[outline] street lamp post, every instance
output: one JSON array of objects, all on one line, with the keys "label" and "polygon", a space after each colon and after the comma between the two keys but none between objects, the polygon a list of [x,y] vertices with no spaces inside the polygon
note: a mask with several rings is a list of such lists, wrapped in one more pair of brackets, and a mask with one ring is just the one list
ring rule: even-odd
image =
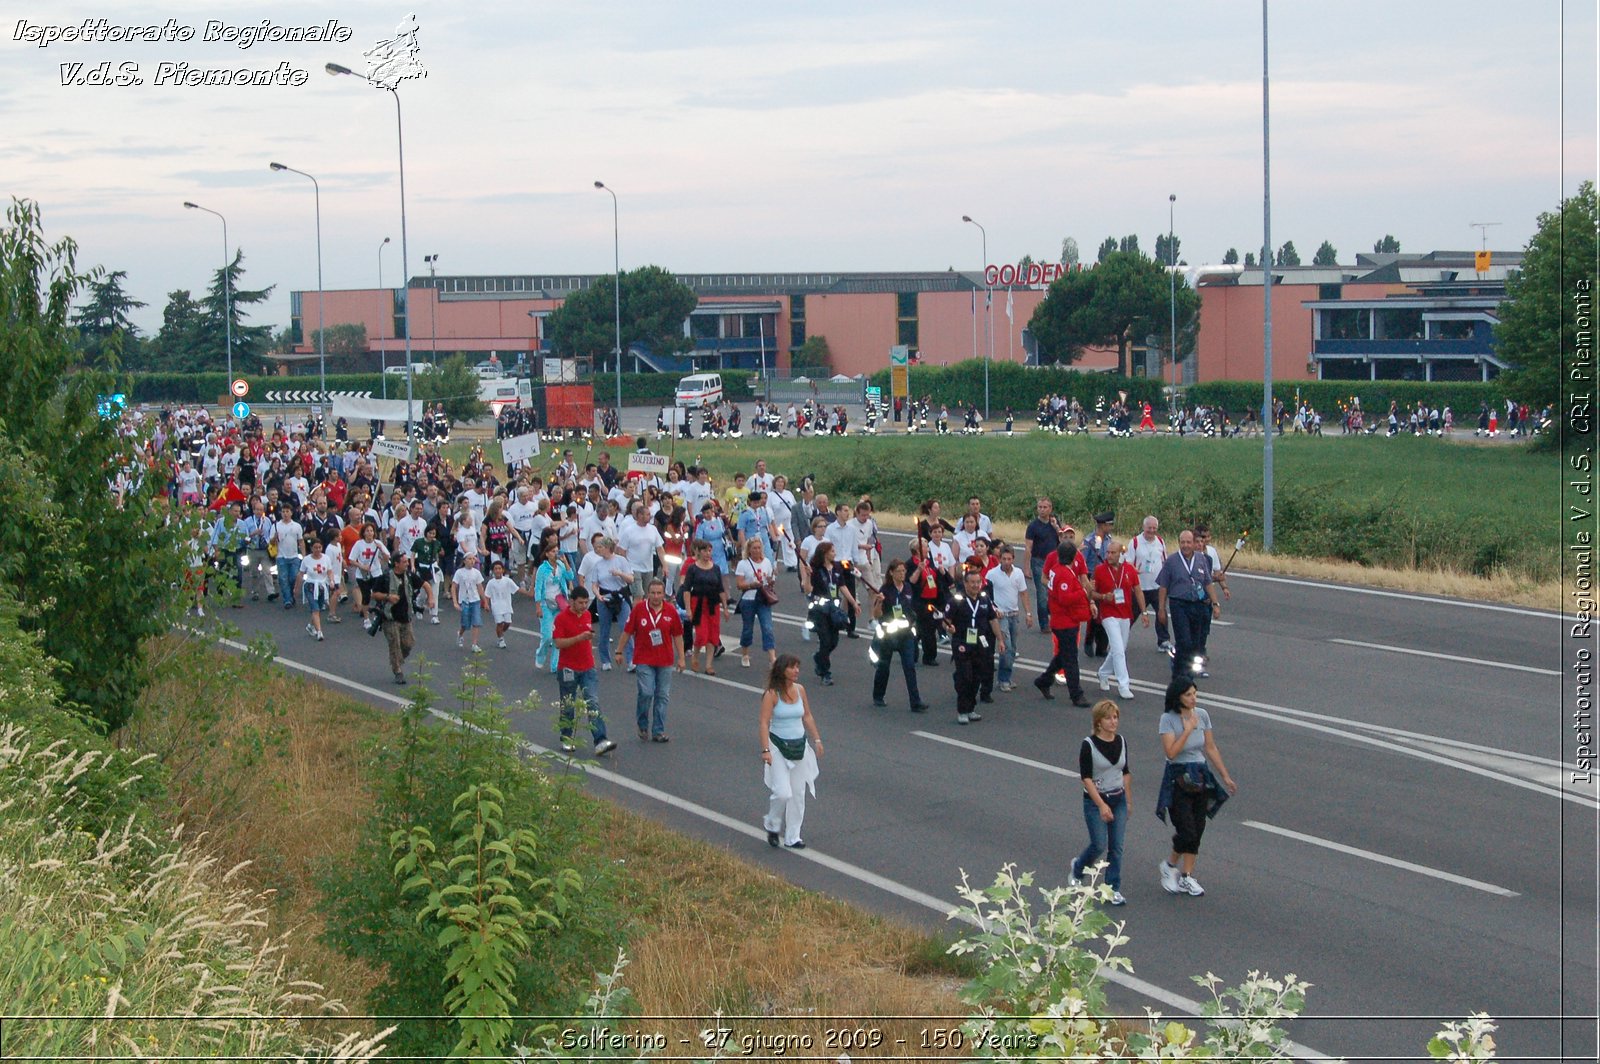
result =
[{"label": "street lamp post", "polygon": [[[437,315],[439,308],[439,291],[434,283],[438,254],[424,255],[424,261],[430,271],[430,286],[432,290],[432,304],[430,312],[431,338],[430,360],[436,368],[438,364],[437,349]],[[409,329],[409,314],[408,316],[408,331]]]},{"label": "street lamp post", "polygon": [[226,218],[220,213],[186,200],[183,205],[188,209],[196,209],[212,214],[220,219],[222,223],[224,248],[223,269],[225,304],[226,354],[226,370],[230,385],[233,379],[232,362],[231,311],[231,285],[229,253]]},{"label": "street lamp post", "polygon": [[[400,211],[402,235],[402,289],[408,288],[409,270],[403,141],[403,123],[400,99],[395,88],[382,85],[342,65],[330,62],[325,65],[325,71],[331,75],[348,75],[357,77],[390,93],[396,105],[398,163],[400,193]],[[404,299],[406,324],[404,342],[406,374],[406,398],[407,406],[406,441],[409,447],[415,421],[413,391],[413,363],[409,299]]]},{"label": "street lamp post", "polygon": [[320,231],[320,187],[317,181],[312,175],[277,162],[271,162],[268,167],[275,171],[286,171],[304,176],[312,181],[314,188],[318,289],[318,327],[319,389],[326,394],[325,335],[322,257]]},{"label": "street lamp post", "polygon": [[1172,362],[1173,385],[1171,402],[1168,409],[1175,409],[1179,382],[1178,373],[1178,353],[1176,332],[1175,297],[1176,257],[1174,235],[1175,194],[1169,194],[1169,356]]},{"label": "street lamp post", "polygon": [[1270,132],[1267,0],[1262,0],[1263,86],[1263,206],[1264,229],[1262,262],[1264,303],[1264,385],[1261,423],[1266,426],[1263,456],[1263,550],[1271,554],[1274,544],[1274,475],[1273,438],[1276,424],[1272,416],[1273,397],[1272,392],[1272,281],[1270,187]]},{"label": "street lamp post", "polygon": [[608,192],[613,199],[614,215],[614,305],[616,385],[616,418],[620,427],[622,356],[620,325],[620,250],[619,207],[615,191],[601,181],[595,180],[594,187]]},{"label": "street lamp post", "polygon": [[391,242],[391,238],[386,236],[380,243],[378,250],[378,277],[379,283],[378,287],[380,290],[384,288],[383,279],[383,261],[382,254],[385,246]]},{"label": "street lamp post", "polygon": [[989,282],[986,231],[983,225],[975,221],[972,217],[964,215],[962,221],[976,226],[980,230],[982,245],[983,267],[986,289],[986,312],[988,339],[988,350],[984,365],[985,398],[984,411],[985,421],[990,417],[990,395],[989,368],[994,352],[992,293],[992,286]]}]

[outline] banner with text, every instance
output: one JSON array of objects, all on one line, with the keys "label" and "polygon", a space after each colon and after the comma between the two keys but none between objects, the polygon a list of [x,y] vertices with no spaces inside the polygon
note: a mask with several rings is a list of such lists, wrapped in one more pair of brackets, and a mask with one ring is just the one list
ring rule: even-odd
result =
[{"label": "banner with text", "polygon": [[507,465],[528,460],[540,454],[540,438],[538,433],[529,433],[503,440],[502,445],[503,460]]},{"label": "banner with text", "polygon": [[628,471],[651,475],[664,476],[669,470],[669,461],[668,456],[636,452],[630,455],[628,463]]},{"label": "banner with text", "polygon": [[384,440],[374,440],[371,445],[371,453],[376,457],[410,461],[411,456],[411,447],[408,441],[382,439]]}]

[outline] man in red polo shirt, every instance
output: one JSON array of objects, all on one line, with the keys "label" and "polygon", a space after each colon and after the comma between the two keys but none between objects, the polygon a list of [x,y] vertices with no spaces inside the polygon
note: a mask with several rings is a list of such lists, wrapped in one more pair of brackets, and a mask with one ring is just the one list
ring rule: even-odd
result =
[{"label": "man in red polo shirt", "polygon": [[572,740],[576,710],[581,703],[589,720],[596,756],[603,756],[616,748],[616,743],[608,739],[598,697],[598,682],[592,642],[592,621],[588,610],[589,593],[581,584],[574,587],[568,597],[568,606],[556,615],[553,627],[553,642],[558,651],[558,679],[560,694],[560,739],[563,750],[570,754],[577,750]]},{"label": "man in red polo shirt", "polygon": [[681,672],[685,666],[682,623],[675,605],[666,602],[663,580],[653,577],[648,583],[645,600],[634,605],[624,628],[624,635],[615,652],[615,661],[624,662],[627,645],[632,641],[637,691],[636,714],[639,738],[662,743],[669,741],[665,731],[665,717],[670,691],[673,667]]}]

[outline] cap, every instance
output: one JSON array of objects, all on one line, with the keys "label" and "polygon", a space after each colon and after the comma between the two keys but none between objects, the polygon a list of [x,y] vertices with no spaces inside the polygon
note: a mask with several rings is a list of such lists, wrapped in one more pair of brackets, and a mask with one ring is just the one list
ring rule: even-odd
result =
[{"label": "cap", "polygon": [[1115,516],[1113,511],[1104,511],[1094,516],[1094,519],[1097,524],[1109,524],[1114,522]]},{"label": "cap", "polygon": [[1069,532],[1076,533],[1075,527],[1070,524],[1065,524],[1061,526],[1061,532]]}]

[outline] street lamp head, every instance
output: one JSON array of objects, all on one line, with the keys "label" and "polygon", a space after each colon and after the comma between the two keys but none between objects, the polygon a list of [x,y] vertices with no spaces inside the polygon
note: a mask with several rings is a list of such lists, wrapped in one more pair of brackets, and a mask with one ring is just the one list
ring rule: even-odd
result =
[{"label": "street lamp head", "polygon": [[595,180],[593,184],[595,188],[599,189],[603,189],[606,187],[603,181]]},{"label": "street lamp head", "polygon": [[1176,194],[1169,194],[1169,202],[1175,202],[1176,198]]},{"label": "street lamp head", "polygon": [[963,215],[961,220],[965,223],[971,223],[973,220],[969,215]]},{"label": "street lamp head", "polygon": [[325,71],[331,75],[353,75],[354,73],[350,68],[334,63],[330,62],[325,64]]},{"label": "street lamp head", "polygon": [[192,202],[186,201],[183,204],[184,207],[190,209],[197,209],[198,205]]},{"label": "street lamp head", "polygon": [[269,162],[269,169],[276,171],[283,171],[288,169],[285,165],[277,162]]},{"label": "street lamp head", "polygon": [[382,244],[387,244],[391,242],[391,238],[387,236],[383,239]]}]

